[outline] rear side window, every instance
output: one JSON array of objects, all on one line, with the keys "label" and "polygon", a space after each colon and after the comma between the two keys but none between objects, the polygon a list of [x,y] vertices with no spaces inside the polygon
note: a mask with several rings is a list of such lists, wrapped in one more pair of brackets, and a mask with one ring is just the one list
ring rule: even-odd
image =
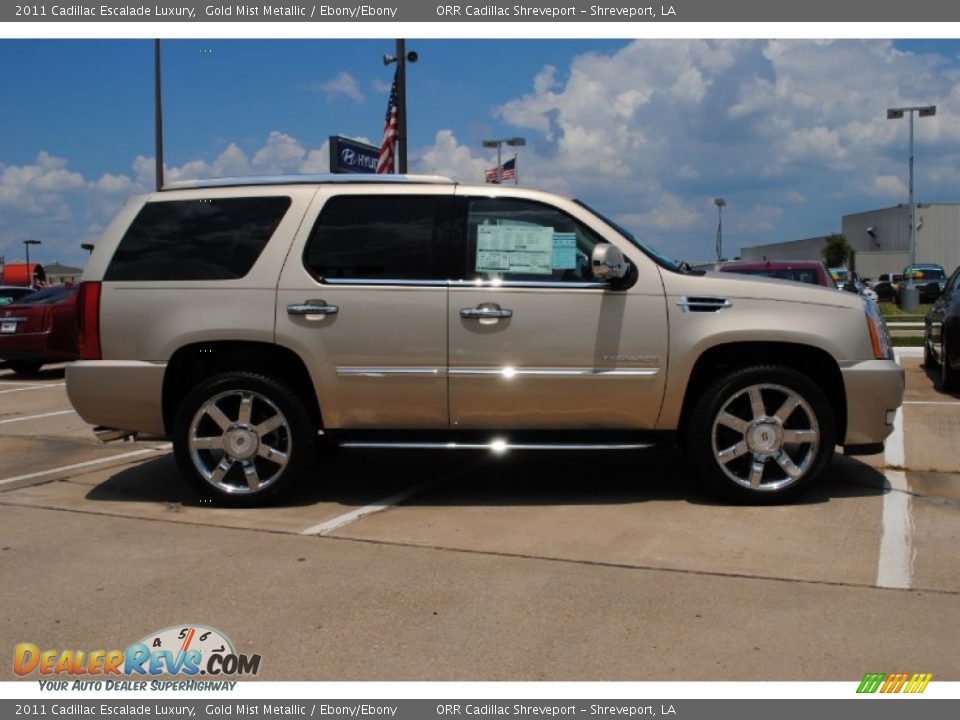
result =
[{"label": "rear side window", "polygon": [[241,278],[249,272],[291,204],[290,197],[249,197],[245,198],[221,198],[147,203],[141,210],[122,239],[105,274],[105,281],[213,280]]},{"label": "rear side window", "polygon": [[315,278],[335,281],[339,279],[366,280],[445,280],[448,274],[445,268],[444,248],[440,235],[445,225],[442,214],[449,216],[450,198],[434,196],[368,196],[344,195],[328,200],[311,234],[304,256],[305,265]]}]

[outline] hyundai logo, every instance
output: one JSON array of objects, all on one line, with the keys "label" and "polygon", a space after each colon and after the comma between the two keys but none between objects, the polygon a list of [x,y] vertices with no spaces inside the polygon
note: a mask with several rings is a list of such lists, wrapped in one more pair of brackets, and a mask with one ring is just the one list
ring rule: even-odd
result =
[{"label": "hyundai logo", "polygon": [[354,165],[356,161],[356,156],[355,151],[349,148],[345,148],[341,150],[341,159],[344,165]]}]

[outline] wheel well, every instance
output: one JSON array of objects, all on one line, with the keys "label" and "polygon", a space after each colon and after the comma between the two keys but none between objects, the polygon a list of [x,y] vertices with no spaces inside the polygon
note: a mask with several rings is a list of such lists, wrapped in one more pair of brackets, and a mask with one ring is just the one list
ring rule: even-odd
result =
[{"label": "wheel well", "polygon": [[845,391],[842,377],[838,364],[826,351],[808,345],[785,343],[744,342],[721,345],[710,348],[699,357],[691,373],[687,386],[680,421],[680,428],[682,432],[696,401],[716,379],[732,371],[750,365],[778,365],[794,369],[809,377],[821,387],[835,413],[838,442],[842,444],[845,438],[847,417]]},{"label": "wheel well", "polygon": [[163,386],[163,416],[165,428],[168,434],[172,432],[176,414],[183,399],[198,383],[209,377],[223,372],[236,371],[256,372],[273,378],[285,384],[304,401],[308,412],[318,428],[322,427],[322,419],[313,384],[306,367],[300,357],[291,350],[274,344],[242,341],[218,341],[193,344],[182,347],[175,352],[167,366]]}]

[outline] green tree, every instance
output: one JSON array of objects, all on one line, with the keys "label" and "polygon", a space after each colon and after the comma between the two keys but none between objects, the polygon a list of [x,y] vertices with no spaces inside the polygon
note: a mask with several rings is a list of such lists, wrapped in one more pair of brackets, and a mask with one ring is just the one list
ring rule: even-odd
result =
[{"label": "green tree", "polygon": [[837,267],[844,266],[850,256],[852,250],[847,240],[843,234],[836,233],[828,235],[825,239],[825,244],[821,251],[822,256],[828,267]]}]

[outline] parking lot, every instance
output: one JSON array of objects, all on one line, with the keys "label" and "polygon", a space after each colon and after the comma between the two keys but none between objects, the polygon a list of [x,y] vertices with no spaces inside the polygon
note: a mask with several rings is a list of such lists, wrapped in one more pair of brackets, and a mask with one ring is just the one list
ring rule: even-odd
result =
[{"label": "parking lot", "polygon": [[740,507],[719,503],[698,488],[679,453],[669,451],[493,455],[342,451],[318,466],[316,482],[272,508],[235,511],[202,503],[179,477],[166,442],[98,443],[66,399],[62,365],[24,379],[0,367],[0,563],[3,607],[0,619],[0,679],[12,679],[11,646],[20,641],[52,648],[122,647],[161,627],[198,622],[224,631],[242,651],[262,654],[264,679],[345,680],[857,680],[867,671],[933,672],[936,679],[960,680],[960,560],[960,397],[938,393],[918,354],[908,350],[899,360],[908,372],[906,402],[884,456],[836,459],[826,477],[800,504],[782,507]]}]

